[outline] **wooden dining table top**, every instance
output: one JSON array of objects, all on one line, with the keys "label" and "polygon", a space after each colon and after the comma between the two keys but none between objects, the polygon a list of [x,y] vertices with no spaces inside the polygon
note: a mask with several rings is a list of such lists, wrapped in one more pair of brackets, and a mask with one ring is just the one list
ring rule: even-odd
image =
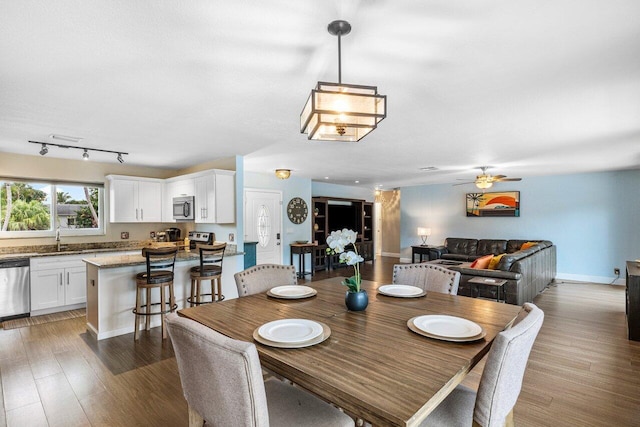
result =
[{"label": "wooden dining table top", "polygon": [[[317,296],[297,300],[272,298],[263,293],[180,310],[179,314],[196,321],[231,338],[256,343],[262,366],[346,410],[349,414],[363,419],[375,426],[410,426],[418,424],[444,399],[488,351],[496,335],[512,324],[520,311],[521,307],[491,301],[431,292],[421,298],[397,298],[377,294],[378,283],[363,281],[362,288],[368,291],[369,304],[365,311],[353,312],[347,310],[344,301],[346,288],[340,284],[343,278],[330,278],[306,284],[317,290]],[[256,342],[253,337],[254,329],[274,320],[293,318],[314,320],[326,324],[331,330],[330,338],[318,344],[306,348],[286,349],[271,347]],[[478,323],[487,334],[479,341],[463,343],[436,340],[409,331],[407,321],[415,316],[441,314],[461,317]]]}]

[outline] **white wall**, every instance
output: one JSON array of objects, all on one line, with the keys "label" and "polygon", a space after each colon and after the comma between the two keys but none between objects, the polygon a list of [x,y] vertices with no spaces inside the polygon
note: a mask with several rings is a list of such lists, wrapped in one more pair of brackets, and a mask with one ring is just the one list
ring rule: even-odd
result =
[{"label": "white wall", "polygon": [[557,246],[558,260],[558,278],[608,283],[615,279],[613,268],[620,268],[624,279],[625,261],[640,259],[640,170],[524,178],[521,182],[498,183],[491,191],[520,191],[521,207],[520,217],[465,217],[465,193],[475,191],[473,186],[436,185],[407,187],[401,189],[401,255],[408,260],[411,255],[411,246],[421,242],[415,231],[418,226],[431,227],[432,235],[429,239],[429,244],[442,244],[446,237],[517,239],[544,239],[552,241]]}]

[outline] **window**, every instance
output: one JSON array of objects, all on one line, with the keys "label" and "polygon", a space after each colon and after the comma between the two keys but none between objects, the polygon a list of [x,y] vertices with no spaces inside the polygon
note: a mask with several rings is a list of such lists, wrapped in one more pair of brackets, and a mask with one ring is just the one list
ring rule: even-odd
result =
[{"label": "window", "polygon": [[58,227],[61,235],[89,235],[104,234],[102,214],[103,187],[95,184],[33,182],[9,180],[0,180],[0,237],[41,237],[54,236]]}]

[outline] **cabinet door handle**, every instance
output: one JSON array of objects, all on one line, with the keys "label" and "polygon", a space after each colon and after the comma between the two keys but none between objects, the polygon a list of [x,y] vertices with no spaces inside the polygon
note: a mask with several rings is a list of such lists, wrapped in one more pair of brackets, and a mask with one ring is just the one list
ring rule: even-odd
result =
[{"label": "cabinet door handle", "polygon": [[61,272],[59,276],[59,278],[60,280],[59,279],[60,286],[63,286],[63,273]]},{"label": "cabinet door handle", "polygon": [[67,285],[71,284],[70,283],[70,272],[67,272]]},{"label": "cabinet door handle", "polygon": [[141,207],[140,211],[141,215],[140,216],[140,220],[143,220],[143,210]]},{"label": "cabinet door handle", "polygon": [[138,220],[138,208],[136,208],[136,220]]}]

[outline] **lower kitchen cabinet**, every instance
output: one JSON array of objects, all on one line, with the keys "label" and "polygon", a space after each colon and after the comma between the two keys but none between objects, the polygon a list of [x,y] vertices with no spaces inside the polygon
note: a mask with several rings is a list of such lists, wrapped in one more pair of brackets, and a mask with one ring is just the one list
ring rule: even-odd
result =
[{"label": "lower kitchen cabinet", "polygon": [[31,315],[36,315],[68,310],[83,307],[86,303],[86,266],[82,258],[92,258],[94,254],[77,256],[56,256],[37,258],[32,258],[30,275],[31,279]]}]

